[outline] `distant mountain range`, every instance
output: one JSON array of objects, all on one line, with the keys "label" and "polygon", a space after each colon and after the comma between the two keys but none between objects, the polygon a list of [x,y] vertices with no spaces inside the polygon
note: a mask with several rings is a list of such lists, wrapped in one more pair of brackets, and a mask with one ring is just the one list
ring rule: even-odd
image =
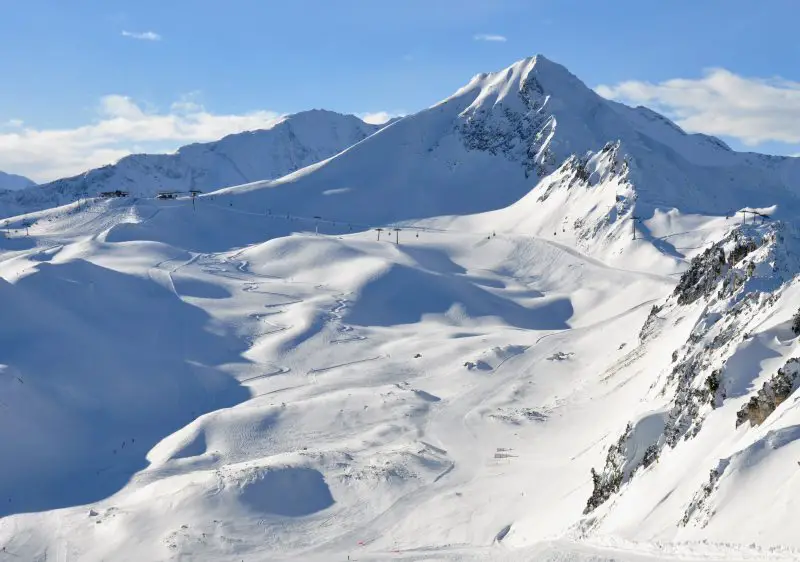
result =
[{"label": "distant mountain range", "polygon": [[268,206],[296,213],[337,215],[346,220],[380,222],[446,214],[463,214],[502,208],[514,203],[566,162],[585,163],[610,143],[616,145],[615,154],[625,161],[633,191],[626,196],[639,212],[650,213],[657,207],[678,207],[688,212],[717,212],[781,202],[794,204],[800,179],[800,159],[735,152],[714,136],[686,133],[670,120],[644,107],[632,108],[603,98],[560,65],[540,55],[524,59],[499,72],[479,74],[456,93],[432,107],[382,126],[366,124],[356,117],[317,109],[286,117],[269,129],[232,135],[211,143],[188,145],[169,155],[135,155],[80,175],[0,195],[0,217],[56,206],[104,191],[125,190],[136,196],[151,196],[161,190],[187,191],[194,188],[205,192],[262,181],[239,190],[241,195],[269,186]]},{"label": "distant mountain range", "polygon": [[16,191],[37,185],[33,181],[23,176],[7,173],[0,171],[0,191],[8,190],[9,191]]},{"label": "distant mountain range", "polygon": [[[679,208],[683,213],[725,214],[748,206],[796,208],[800,186],[800,159],[732,151],[721,139],[701,134],[688,134],[668,119],[644,107],[633,108],[602,98],[565,68],[541,56],[526,58],[501,71],[476,75],[466,86],[435,106],[394,122],[336,157],[277,180],[233,188],[225,192],[260,206],[306,216],[325,215],[350,222],[385,223],[440,215],[461,215],[499,209],[518,201],[544,181],[549,192],[562,191],[572,185],[562,180],[576,175],[597,193],[604,193],[579,213],[567,204],[553,211],[562,214],[553,220],[587,227],[631,215],[652,216],[656,209]],[[617,197],[605,179],[623,180]],[[600,175],[596,164],[603,158],[603,169],[616,174]],[[618,167],[609,167],[611,151]]]},{"label": "distant mountain range", "polygon": [[[261,180],[278,178],[299,169],[330,157],[360,141],[380,129],[382,125],[367,124],[357,117],[323,110],[311,110],[288,116],[266,129],[230,135],[216,142],[192,144],[183,147],[173,154],[138,154],[125,157],[118,162],[75,176],[35,186],[32,182],[12,184],[20,191],[0,194],[0,215],[7,216],[53,207],[73,201],[80,197],[93,197],[104,191],[125,190],[136,196],[152,196],[161,190],[182,191],[197,189],[204,191]],[[0,174],[0,188],[11,189],[4,185],[4,176]]]}]

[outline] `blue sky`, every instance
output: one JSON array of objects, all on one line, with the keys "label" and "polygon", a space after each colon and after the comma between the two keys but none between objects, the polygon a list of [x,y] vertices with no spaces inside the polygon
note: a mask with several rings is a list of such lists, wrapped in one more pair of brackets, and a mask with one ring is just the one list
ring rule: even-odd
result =
[{"label": "blue sky", "polygon": [[[225,2],[206,0],[74,0],[25,0],[0,3],[0,169],[45,180],[113,160],[134,150],[169,150],[193,140],[210,140],[226,133],[262,125],[277,115],[318,107],[359,114],[413,112],[446,97],[479,72],[499,69],[538,52],[564,65],[585,82],[610,97],[650,105],[691,128],[719,134],[736,147],[783,153],[800,153],[800,135],[785,125],[800,117],[800,44],[796,39],[797,0],[769,0],[768,8],[740,0],[609,0],[603,3],[586,0],[335,0],[229,0]],[[743,89],[751,97],[741,100],[737,91]]]}]

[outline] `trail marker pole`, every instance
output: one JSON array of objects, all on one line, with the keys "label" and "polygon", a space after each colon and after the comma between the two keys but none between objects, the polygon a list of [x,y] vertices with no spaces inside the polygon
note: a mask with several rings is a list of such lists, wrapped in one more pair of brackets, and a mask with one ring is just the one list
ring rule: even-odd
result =
[{"label": "trail marker pole", "polygon": [[636,240],[636,221],[640,220],[640,217],[636,216],[631,216],[632,222],[632,226],[633,240]]},{"label": "trail marker pole", "polygon": [[192,201],[193,211],[196,211],[196,207],[195,203],[196,197],[198,194],[202,193],[200,190],[193,188],[189,190],[189,191]]},{"label": "trail marker pole", "polygon": [[381,233],[383,230],[383,228],[378,228],[374,229],[377,231],[377,241],[380,241],[380,237]]},{"label": "trail marker pole", "polygon": [[396,234],[396,244],[399,245],[399,233],[401,229],[399,228],[394,228],[394,230]]}]

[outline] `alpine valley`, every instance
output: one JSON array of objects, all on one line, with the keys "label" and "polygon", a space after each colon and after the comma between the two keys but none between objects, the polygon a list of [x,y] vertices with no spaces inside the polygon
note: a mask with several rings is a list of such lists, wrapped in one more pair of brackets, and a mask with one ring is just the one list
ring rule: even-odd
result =
[{"label": "alpine valley", "polygon": [[[4,321],[0,326],[0,555],[20,560],[265,562],[356,560],[525,561],[798,560],[800,539],[794,518],[800,508],[800,238],[800,159],[736,152],[714,137],[688,133],[644,106],[634,108],[602,98],[563,67],[539,54],[497,72],[477,75],[456,93],[425,110],[379,126],[319,109],[282,118],[271,128],[182,148],[172,155],[137,155],[75,177],[0,193],[0,303]],[[180,192],[174,200],[154,197],[162,191]],[[98,197],[119,190],[128,197]]]}]

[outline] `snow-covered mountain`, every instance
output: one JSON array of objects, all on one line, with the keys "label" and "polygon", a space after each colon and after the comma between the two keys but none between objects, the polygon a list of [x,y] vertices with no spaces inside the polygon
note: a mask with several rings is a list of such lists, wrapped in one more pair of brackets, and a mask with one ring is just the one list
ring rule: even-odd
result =
[{"label": "snow-covered mountain", "polygon": [[628,420],[613,439],[603,460],[592,470],[593,490],[585,508],[586,518],[580,526],[583,534],[637,529],[641,536],[654,536],[663,531],[664,519],[672,523],[678,536],[716,541],[736,536],[736,540],[781,543],[786,537],[784,523],[795,509],[789,499],[795,492],[777,492],[776,487],[795,488],[789,482],[797,470],[797,453],[800,442],[798,398],[795,391],[800,387],[800,266],[797,224],[780,223],[740,225],[694,258],[669,297],[653,305],[639,333],[639,345],[624,358],[628,363],[650,366],[649,388],[643,391]]},{"label": "snow-covered mountain", "polygon": [[0,171],[0,191],[6,191],[4,190],[13,191],[20,190],[25,188],[34,186],[35,182],[23,176],[14,174],[10,174]]},{"label": "snow-covered mountain", "polygon": [[[214,194],[215,204],[266,214],[317,217],[339,225],[344,230],[450,215],[458,216],[502,209],[526,198],[524,203],[525,225],[529,232],[582,246],[613,262],[621,252],[635,220],[638,234],[651,240],[651,250],[681,260],[684,254],[662,236],[674,234],[673,212],[699,216],[735,214],[739,209],[752,208],[786,217],[799,207],[800,159],[734,152],[715,137],[687,134],[673,123],[646,108],[632,108],[604,99],[561,66],[539,55],[519,62],[502,71],[478,75],[459,91],[432,107],[399,120],[334,157],[277,179],[224,189]],[[132,237],[158,237],[164,215],[143,225],[120,227],[153,231],[132,233]],[[201,234],[208,227],[200,217],[188,224],[179,243],[191,246],[194,227]],[[272,236],[284,233],[283,226],[272,224]],[[256,241],[240,230],[243,243]],[[127,234],[116,232],[111,238],[124,240]],[[170,236],[179,234],[165,224]],[[496,226],[507,231],[510,222]]]},{"label": "snow-covered mountain", "polygon": [[544,178],[564,165],[586,164],[594,155],[614,145],[616,158],[624,162],[639,214],[650,216],[656,208],[680,207],[686,213],[713,213],[736,210],[746,206],[767,207],[777,202],[795,205],[800,183],[800,159],[734,152],[715,137],[687,134],[672,122],[645,108],[632,108],[604,99],[561,66],[539,55],[519,62],[502,71],[477,76],[455,94],[428,109],[402,119],[335,158],[280,179],[229,190],[229,194],[262,198],[275,209],[297,214],[326,215],[345,220],[379,223],[450,214],[463,214],[502,208],[520,199]]},{"label": "snow-covered mountain", "polygon": [[279,120],[271,128],[230,135],[216,142],[194,144],[182,147],[175,154],[136,154],[123,158],[119,162],[86,172],[80,175],[43,184],[12,194],[0,195],[0,212],[7,216],[48,208],[74,201],[83,197],[95,197],[102,191],[128,190],[133,196],[153,196],[159,191],[176,191],[185,192],[191,189],[210,191],[223,187],[279,177],[332,156],[379,130],[383,126],[365,123],[357,117],[323,110],[312,110],[288,116]]},{"label": "snow-covered mountain", "polygon": [[516,561],[799,560],[800,540],[794,525],[800,452],[800,235],[796,218],[798,159],[736,153],[711,136],[689,135],[651,111],[605,101],[559,65],[539,56],[481,76],[434,107],[399,120],[333,156],[279,178],[208,192],[195,201],[89,200],[7,219],[0,243],[0,306],[8,317],[0,332],[0,417],[0,544],[20,559],[133,560],[373,560]]}]

